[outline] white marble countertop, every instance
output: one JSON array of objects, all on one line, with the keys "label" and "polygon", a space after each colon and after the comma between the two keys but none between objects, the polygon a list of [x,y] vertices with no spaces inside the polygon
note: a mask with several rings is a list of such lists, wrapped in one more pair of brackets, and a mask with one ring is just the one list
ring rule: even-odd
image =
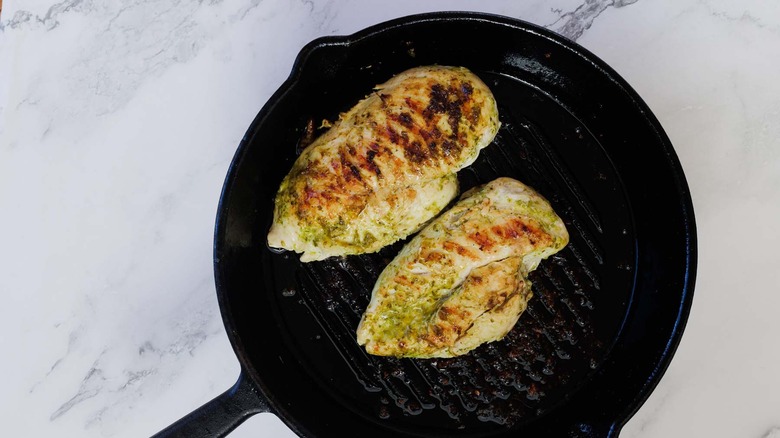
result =
[{"label": "white marble countertop", "polygon": [[[303,45],[318,36],[351,33],[372,24],[412,13],[439,10],[445,3],[429,1],[216,0],[195,2],[174,0],[5,0],[0,18],[0,286],[4,303],[0,308],[0,376],[0,416],[4,437],[136,437],[152,434],[233,385],[240,369],[224,331],[214,292],[211,245],[216,207],[225,173],[238,143],[255,114],[289,73],[295,56]],[[712,437],[780,438],[780,256],[780,80],[780,3],[755,0],[540,0],[520,2],[504,0],[489,2],[450,1],[446,9],[493,12],[544,25],[582,44],[617,70],[644,98],[667,131],[683,165],[694,200],[699,240],[698,276],[692,313],[679,350],[656,391],[622,431],[623,438]],[[292,437],[292,433],[271,414],[260,414],[240,426],[230,437]]]}]

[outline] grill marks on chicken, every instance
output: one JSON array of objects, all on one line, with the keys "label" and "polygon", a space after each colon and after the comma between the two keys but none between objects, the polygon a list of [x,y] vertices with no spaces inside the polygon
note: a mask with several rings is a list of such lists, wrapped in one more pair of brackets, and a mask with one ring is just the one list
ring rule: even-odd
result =
[{"label": "grill marks on chicken", "polygon": [[281,184],[275,200],[274,221],[268,236],[268,246],[301,252],[301,261],[319,260],[332,256],[374,252],[413,233],[442,210],[457,195],[458,189],[455,173],[475,160],[480,150],[491,142],[499,127],[496,103],[488,87],[476,76],[464,68],[433,66],[415,68],[394,76],[346,113],[326,132],[305,149]]},{"label": "grill marks on chicken", "polygon": [[563,248],[568,242],[568,234],[563,223],[543,197],[518,181],[508,178],[500,178],[483,186],[467,192],[456,205],[433,221],[411,240],[381,274],[373,290],[371,300],[357,330],[358,344],[365,345],[366,351],[374,355],[409,357],[450,357],[463,354],[484,343],[503,338],[516,323],[532,295],[528,274],[545,258]]}]

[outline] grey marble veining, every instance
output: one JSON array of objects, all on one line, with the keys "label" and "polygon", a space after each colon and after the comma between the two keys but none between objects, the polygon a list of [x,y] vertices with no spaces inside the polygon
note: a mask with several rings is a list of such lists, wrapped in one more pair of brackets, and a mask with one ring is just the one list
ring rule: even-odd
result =
[{"label": "grey marble veining", "polygon": [[[9,356],[0,369],[9,378],[0,397],[0,414],[9,436],[146,437],[228,388],[238,375],[238,366],[222,326],[213,286],[211,243],[215,209],[225,172],[238,142],[259,109],[288,74],[298,49],[317,36],[351,33],[378,22],[408,14],[438,10],[442,5],[414,0],[389,2],[295,0],[227,0],[215,1],[5,0],[0,18],[0,211],[4,212],[0,234],[0,288],[6,301],[0,308],[0,348]],[[626,438],[687,436],[780,438],[780,352],[776,347],[779,272],[776,267],[780,212],[780,82],[780,10],[773,2],[712,0],[570,0],[475,3],[461,0],[447,3],[447,9],[493,12],[540,24],[584,45],[616,69],[645,99],[666,130],[684,166],[696,208],[700,254],[694,309],[682,344],[662,382],[620,435]],[[293,437],[292,433],[272,415],[259,415],[240,427],[231,436]]]},{"label": "grey marble veining", "polygon": [[560,14],[560,18],[551,24],[545,26],[568,38],[576,41],[591,27],[600,14],[611,7],[615,8],[619,8],[627,6],[637,2],[637,0],[588,0],[572,11],[564,12],[559,9],[554,11]]}]

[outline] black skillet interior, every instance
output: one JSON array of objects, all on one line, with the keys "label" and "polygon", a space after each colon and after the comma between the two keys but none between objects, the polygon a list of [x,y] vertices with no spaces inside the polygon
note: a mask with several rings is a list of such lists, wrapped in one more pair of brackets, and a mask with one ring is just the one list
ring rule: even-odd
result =
[{"label": "black skillet interior", "polygon": [[[475,437],[480,436],[614,436],[652,390],[668,364],[682,332],[691,301],[695,264],[695,230],[691,202],[683,174],[669,141],[645,104],[616,73],[584,49],[536,26],[503,17],[466,13],[442,13],[408,17],[379,25],[352,36],[318,39],[303,49],[288,80],[261,111],[244,138],[226,181],[216,230],[215,257],[218,296],[230,338],[246,373],[269,401],[272,411],[303,437],[375,436]],[[463,358],[443,360],[403,360],[368,356],[355,344],[354,331],[377,275],[404,242],[373,254],[302,264],[293,253],[272,253],[265,244],[276,189],[298,154],[308,125],[319,126],[322,119],[333,120],[372,90],[373,86],[408,68],[426,64],[463,65],[479,75],[493,91],[498,102],[502,126],[494,143],[483,151],[476,163],[459,173],[462,191],[500,176],[511,176],[532,186],[549,199],[570,230],[571,242],[565,250],[544,262],[533,276],[535,298],[507,339],[483,346]]]}]

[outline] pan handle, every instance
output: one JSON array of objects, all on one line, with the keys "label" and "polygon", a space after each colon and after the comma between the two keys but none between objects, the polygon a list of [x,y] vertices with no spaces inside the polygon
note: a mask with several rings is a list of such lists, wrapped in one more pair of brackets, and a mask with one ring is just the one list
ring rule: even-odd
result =
[{"label": "pan handle", "polygon": [[235,385],[231,388],[151,437],[154,438],[219,438],[224,437],[249,417],[258,413],[271,411],[268,404],[261,395],[257,393],[250,380],[242,371]]}]

